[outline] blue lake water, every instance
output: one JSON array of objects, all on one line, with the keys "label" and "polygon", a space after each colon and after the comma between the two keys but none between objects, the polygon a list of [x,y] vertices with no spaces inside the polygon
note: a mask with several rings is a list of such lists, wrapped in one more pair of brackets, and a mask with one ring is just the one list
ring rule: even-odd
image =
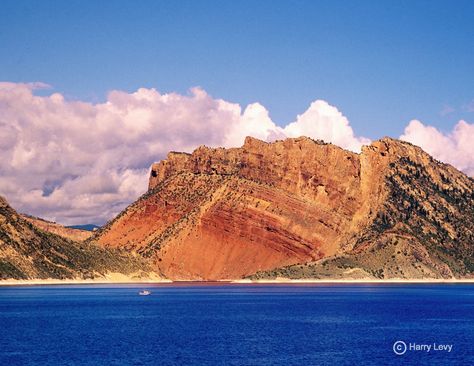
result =
[{"label": "blue lake water", "polygon": [[[165,284],[161,285],[101,285],[0,287],[0,365],[286,365],[396,365],[400,364],[459,365],[474,365],[474,286],[461,284],[451,285],[306,285]],[[403,341],[407,346],[406,354],[396,355],[392,348],[396,341]],[[432,345],[430,352],[410,350],[410,344]],[[433,349],[434,345],[452,345],[451,352]],[[142,288],[152,290],[151,296],[137,296]]]}]

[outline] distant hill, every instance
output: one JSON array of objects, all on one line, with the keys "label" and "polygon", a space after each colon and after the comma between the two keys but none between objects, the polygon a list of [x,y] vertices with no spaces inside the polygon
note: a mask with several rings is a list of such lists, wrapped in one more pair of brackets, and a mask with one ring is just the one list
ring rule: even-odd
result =
[{"label": "distant hill", "polygon": [[65,226],[68,228],[76,229],[80,230],[89,231],[94,231],[100,228],[101,227],[93,224],[85,224],[83,225],[77,225]]},{"label": "distant hill", "polygon": [[451,166],[438,162],[418,147],[402,141],[385,138],[364,147],[359,155],[330,144],[303,137],[268,143],[248,137],[243,147],[230,149],[200,147],[191,154],[170,152],[166,159],[152,166],[148,192],[105,226],[95,232],[90,241],[108,248],[122,248],[153,260],[156,269],[172,279],[198,279],[275,278],[455,278],[472,277],[474,272],[474,181]]}]

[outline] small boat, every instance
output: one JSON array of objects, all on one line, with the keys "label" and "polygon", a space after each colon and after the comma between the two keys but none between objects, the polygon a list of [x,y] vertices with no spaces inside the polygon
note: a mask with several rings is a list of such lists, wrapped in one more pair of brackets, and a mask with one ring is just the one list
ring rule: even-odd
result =
[{"label": "small boat", "polygon": [[151,293],[152,292],[147,290],[143,290],[139,292],[139,295],[144,296],[150,295]]}]

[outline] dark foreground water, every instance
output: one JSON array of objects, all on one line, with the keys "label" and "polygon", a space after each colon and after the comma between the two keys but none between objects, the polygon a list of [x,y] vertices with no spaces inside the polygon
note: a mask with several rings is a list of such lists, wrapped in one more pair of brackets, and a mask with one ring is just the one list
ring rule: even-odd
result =
[{"label": "dark foreground water", "polygon": [[[286,365],[389,365],[393,364],[474,365],[474,286],[466,285],[252,285],[202,285],[169,284],[147,286],[153,293],[149,296],[138,296],[138,291],[145,287],[132,285],[11,287],[0,288],[0,365]],[[399,356],[394,353],[393,346],[396,341],[403,341],[407,346],[406,353]],[[424,345],[425,350],[410,350],[410,344]],[[451,344],[451,352],[433,348]],[[397,352],[403,353],[404,347],[400,342],[396,347]]]}]

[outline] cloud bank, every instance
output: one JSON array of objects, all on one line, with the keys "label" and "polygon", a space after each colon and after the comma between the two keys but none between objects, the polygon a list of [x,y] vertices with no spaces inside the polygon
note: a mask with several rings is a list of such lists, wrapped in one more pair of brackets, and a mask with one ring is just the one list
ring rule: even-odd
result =
[{"label": "cloud bank", "polygon": [[[0,195],[4,195],[17,210],[66,224],[91,223],[104,223],[146,191],[150,164],[166,156],[167,151],[173,150],[190,152],[200,145],[233,147],[242,145],[245,137],[249,135],[266,141],[303,135],[333,143],[347,149],[359,151],[361,146],[370,142],[367,138],[356,136],[347,118],[335,107],[322,100],[316,100],[294,121],[283,127],[278,126],[272,121],[266,108],[258,103],[250,104],[244,109],[238,104],[214,98],[198,87],[191,89],[188,95],[169,93],[163,94],[156,90],[142,88],[133,93],[114,91],[109,93],[105,102],[97,104],[67,100],[59,92],[46,96],[35,95],[35,90],[49,87],[43,83],[0,83]],[[402,138],[421,146],[438,158],[467,171],[473,171],[473,150],[467,141],[474,141],[473,126],[462,120],[451,134],[446,135],[417,121],[411,121]],[[442,146],[450,146],[448,152]]]}]

